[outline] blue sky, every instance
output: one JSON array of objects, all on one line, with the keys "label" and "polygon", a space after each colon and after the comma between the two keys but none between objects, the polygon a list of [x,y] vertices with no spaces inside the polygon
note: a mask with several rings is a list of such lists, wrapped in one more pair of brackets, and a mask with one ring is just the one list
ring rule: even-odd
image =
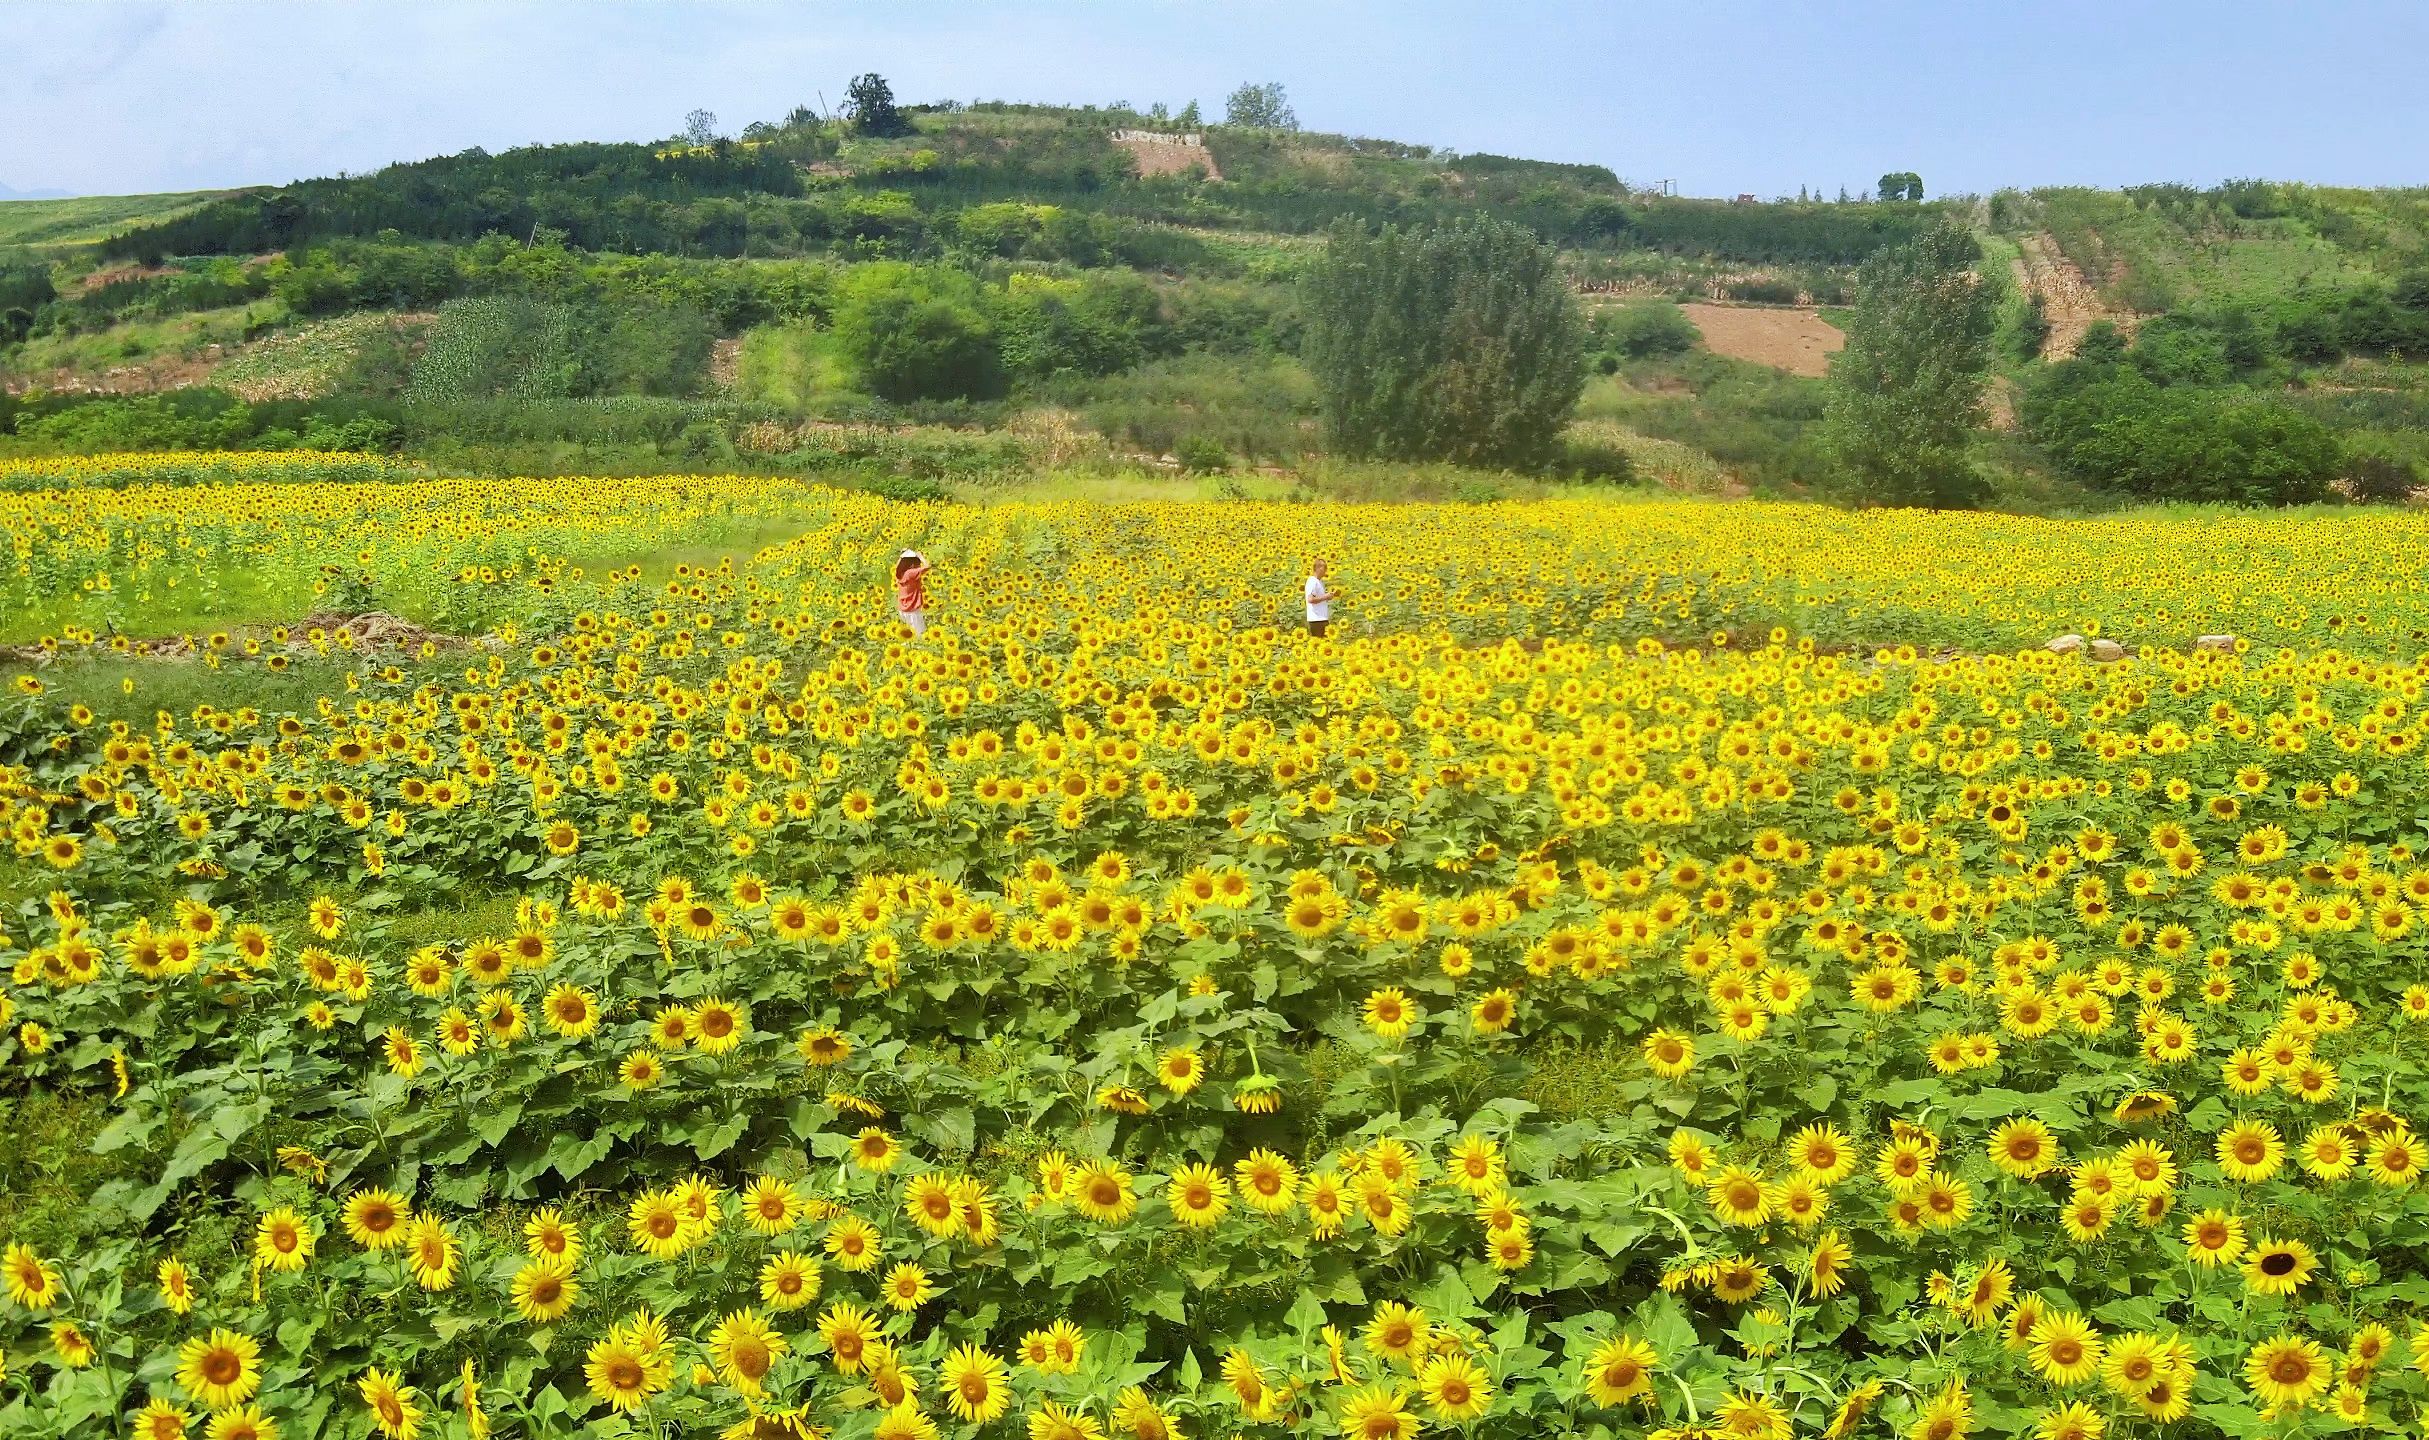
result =
[{"label": "blue sky", "polygon": [[1219,103],[1243,79],[1283,81],[1305,125],[1472,150],[1603,163],[1635,183],[1674,178],[1683,193],[1725,195],[1868,186],[1883,170],[1917,170],[1933,194],[2051,183],[2210,182],[2242,174],[2346,184],[2429,184],[2429,2],[2332,0],[2276,4],[2181,0],[2032,3],[1932,0],[1428,3],[1354,0],[794,0],[182,0],[1,0],[0,186],[104,194],[285,181],[485,145],[666,136],[695,105],[717,112],[728,129],[839,93],[850,74],[878,69],[904,98]]}]

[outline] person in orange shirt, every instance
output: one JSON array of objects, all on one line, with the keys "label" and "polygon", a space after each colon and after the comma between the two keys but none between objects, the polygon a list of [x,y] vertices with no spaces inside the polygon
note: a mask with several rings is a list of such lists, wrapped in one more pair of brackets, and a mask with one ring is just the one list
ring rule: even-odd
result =
[{"label": "person in orange shirt", "polygon": [[893,571],[896,608],[899,617],[915,636],[923,635],[926,629],[924,579],[932,568],[917,551],[906,549],[898,559]]}]

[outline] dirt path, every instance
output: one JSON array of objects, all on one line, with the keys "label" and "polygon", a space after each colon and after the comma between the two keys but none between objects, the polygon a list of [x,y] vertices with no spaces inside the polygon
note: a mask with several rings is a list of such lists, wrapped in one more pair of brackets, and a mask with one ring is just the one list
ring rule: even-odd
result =
[{"label": "dirt path", "polygon": [[738,338],[720,338],[713,342],[709,368],[709,377],[713,386],[720,392],[731,392],[738,379],[742,341]]},{"label": "dirt path", "polygon": [[2041,355],[2051,363],[2072,358],[2089,326],[2106,318],[2130,336],[2142,317],[2108,308],[2080,269],[2065,256],[2050,233],[2040,232],[2020,238],[2021,257],[2013,264],[2017,285],[2041,297],[2049,330]]},{"label": "dirt path", "polygon": [[1829,355],[1843,348],[1846,336],[1809,307],[1753,307],[1691,302],[1679,307],[1704,335],[1706,346],[1716,354],[1770,366],[1799,375],[1819,378],[1827,373]]},{"label": "dirt path", "polygon": [[2018,423],[2017,401],[2019,392],[2013,382],[2004,376],[1993,376],[1984,392],[1984,416],[1989,429],[2000,431],[2014,430]]}]

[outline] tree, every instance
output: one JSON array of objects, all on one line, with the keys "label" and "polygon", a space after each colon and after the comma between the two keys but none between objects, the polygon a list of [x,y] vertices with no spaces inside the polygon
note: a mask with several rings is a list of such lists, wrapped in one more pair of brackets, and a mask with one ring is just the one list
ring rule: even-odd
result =
[{"label": "tree", "polygon": [[1834,359],[1821,434],[1822,447],[1855,496],[1871,504],[1962,508],[1978,501],[1986,488],[1968,453],[1971,435],[1979,422],[1996,318],[1996,296],[1972,267],[1981,259],[1980,247],[1966,226],[1945,218],[1911,241],[1879,251],[1859,270],[1856,305],[1844,350]]},{"label": "tree", "polygon": [[1002,378],[995,332],[980,304],[975,282],[964,273],[940,267],[881,262],[852,267],[832,327],[841,348],[871,392],[892,400],[990,395],[1000,391]]},{"label": "tree", "polygon": [[685,119],[684,138],[694,146],[707,146],[717,138],[717,118],[714,113],[704,108],[696,108],[688,113]]},{"label": "tree", "polygon": [[909,133],[910,125],[896,105],[890,84],[881,76],[871,71],[855,78],[847,86],[845,108],[855,130],[865,135],[882,137]]},{"label": "tree", "polygon": [[1337,226],[1306,287],[1307,330],[1301,353],[1316,381],[1329,440],[1342,453],[1367,457],[1535,468],[1550,460],[1584,383],[1582,316],[1558,269],[1554,252],[1528,229],[1509,222],[1479,217],[1436,228],[1367,230],[1348,220]]},{"label": "tree", "polygon": [[1299,129],[1299,123],[1281,82],[1268,82],[1264,84],[1244,83],[1227,98],[1225,124],[1247,128],[1292,131]]},{"label": "tree", "polygon": [[1924,197],[1923,184],[1919,175],[1914,172],[1891,172],[1881,176],[1878,183],[1879,199],[1884,202],[1910,201],[1919,203]]},{"label": "tree", "polygon": [[1184,130],[1195,129],[1202,124],[1200,109],[1197,101],[1193,98],[1175,117],[1175,124]]}]

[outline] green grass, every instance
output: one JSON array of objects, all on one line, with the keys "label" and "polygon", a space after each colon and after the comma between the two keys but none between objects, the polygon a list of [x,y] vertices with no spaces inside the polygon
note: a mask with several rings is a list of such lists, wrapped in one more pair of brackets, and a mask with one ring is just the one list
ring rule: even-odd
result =
[{"label": "green grass", "polygon": [[146,223],[156,223],[196,209],[228,191],[198,191],[192,192],[0,202],[0,245],[58,246],[91,244]]},{"label": "green grass", "polygon": [[251,625],[270,625],[302,616],[313,602],[298,571],[289,567],[274,574],[246,566],[215,569],[207,585],[185,576],[174,587],[162,581],[146,592],[124,587],[103,598],[84,593],[60,596],[43,605],[0,616],[0,643],[23,643],[57,633],[68,625],[85,625],[107,634],[113,622],[119,631],[139,639],[163,639],[189,633],[199,635]]},{"label": "green grass", "polygon": [[770,520],[723,531],[712,540],[669,544],[640,549],[577,551],[566,556],[571,562],[594,574],[601,570],[635,564],[641,565],[644,580],[654,584],[673,578],[677,565],[687,564],[697,568],[713,568],[721,561],[731,559],[737,566],[761,549],[796,538],[811,527],[808,522]]},{"label": "green grass", "polygon": [[91,1191],[111,1179],[123,1177],[129,1163],[124,1155],[96,1156],[91,1149],[92,1141],[113,1117],[113,1106],[100,1094],[35,1087],[0,1099],[0,1233],[59,1249],[90,1236]]},{"label": "green grass", "polygon": [[123,720],[147,730],[159,711],[184,716],[203,703],[227,709],[250,705],[265,710],[311,712],[318,696],[344,693],[345,675],[355,666],[334,660],[299,660],[284,671],[273,672],[256,660],[229,660],[216,670],[201,662],[114,658],[54,663],[38,672],[49,693],[64,704],[84,703],[93,709],[99,722]]},{"label": "green grass", "polygon": [[218,345],[226,355],[244,342],[248,332],[282,317],[284,309],[275,301],[260,301],[245,305],[198,311],[167,317],[132,320],[90,333],[39,335],[7,354],[0,367],[17,374],[38,375],[60,370],[96,375],[113,368],[159,361],[183,361],[210,358],[210,347]]},{"label": "green grass", "polygon": [[2123,193],[2067,187],[2034,192],[2023,205],[2022,228],[2046,228],[2112,304],[2147,313],[2213,300],[2269,301],[2312,288],[2348,286],[2374,273],[2371,238],[2408,232],[2409,192],[2312,192],[2345,197],[2361,210],[2336,219],[2357,249],[2335,242],[2306,220],[2290,216],[2246,220],[2210,205],[2166,209],[2138,203]]},{"label": "green grass", "polygon": [[755,327],[744,334],[736,368],[735,397],[804,414],[813,409],[819,399],[855,391],[848,371],[826,336],[808,321]]}]

